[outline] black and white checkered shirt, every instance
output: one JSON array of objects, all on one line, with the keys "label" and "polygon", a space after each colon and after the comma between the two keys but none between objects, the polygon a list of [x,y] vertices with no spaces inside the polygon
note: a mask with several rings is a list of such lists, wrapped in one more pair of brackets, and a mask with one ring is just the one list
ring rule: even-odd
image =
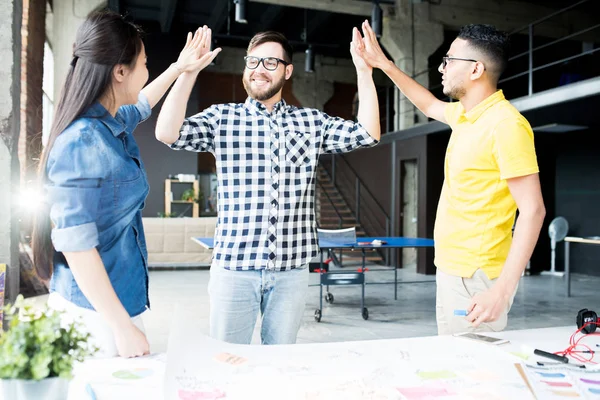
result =
[{"label": "black and white checkered shirt", "polygon": [[178,140],[170,146],[175,150],[208,151],[215,155],[218,180],[218,216],[212,265],[232,270],[258,270],[267,268],[279,271],[305,267],[318,253],[315,214],[315,176],[319,155],[323,153],[340,153],[378,144],[360,124],[330,116],[318,110],[289,106],[283,100],[276,104],[271,114],[259,101],[248,98],[244,104],[225,104],[215,105],[185,120]]}]

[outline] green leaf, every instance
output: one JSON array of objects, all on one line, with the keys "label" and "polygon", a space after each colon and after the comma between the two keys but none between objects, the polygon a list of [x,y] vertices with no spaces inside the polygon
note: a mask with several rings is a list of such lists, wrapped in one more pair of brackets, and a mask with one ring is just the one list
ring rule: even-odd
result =
[{"label": "green leaf", "polygon": [[32,379],[39,380],[49,377],[56,377],[71,378],[74,363],[94,354],[98,349],[89,345],[90,334],[83,331],[83,326],[79,321],[67,322],[61,319],[62,314],[44,307],[41,311],[37,311],[25,303],[23,298],[20,294],[13,305],[8,305],[4,308],[5,314],[10,321],[8,331],[0,334],[0,379]]}]

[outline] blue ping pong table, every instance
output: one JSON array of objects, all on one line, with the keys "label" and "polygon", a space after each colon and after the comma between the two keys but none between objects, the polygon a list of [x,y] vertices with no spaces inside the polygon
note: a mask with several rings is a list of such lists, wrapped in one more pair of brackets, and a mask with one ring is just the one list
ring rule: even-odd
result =
[{"label": "blue ping pong table", "polygon": [[[368,320],[368,310],[365,306],[364,301],[365,284],[366,256],[366,251],[373,251],[378,249],[395,248],[425,248],[434,246],[434,240],[425,238],[389,237],[357,237],[355,242],[351,243],[337,240],[331,240],[319,239],[319,248],[328,252],[338,249],[345,249],[360,250],[362,253],[362,267],[356,272],[337,271],[333,272],[325,271],[323,267],[323,254],[321,250],[320,285],[320,296],[319,309],[315,310],[314,318],[317,322],[321,321],[323,305],[323,285],[327,286],[327,294],[325,298],[327,302],[333,303],[333,296],[329,291],[329,285],[362,285],[361,308],[361,312],[363,319]],[[214,249],[214,238],[207,238],[195,237],[191,239],[206,249]],[[397,268],[394,267],[394,296],[397,300]],[[377,244],[373,244],[374,240]]]},{"label": "blue ping pong table", "polygon": [[[364,302],[366,261],[366,252],[379,249],[394,248],[418,248],[433,247],[435,242],[431,239],[421,238],[393,237],[357,237],[355,243],[346,243],[335,240],[329,240],[319,239],[319,245],[322,250],[327,250],[328,253],[338,249],[345,249],[360,250],[362,254],[362,267],[356,272],[337,271],[333,272],[324,272],[323,265],[321,265],[320,280],[320,296],[319,309],[315,310],[314,318],[317,322],[321,321],[323,305],[323,285],[327,286],[327,293],[324,299],[329,303],[333,303],[333,296],[329,291],[329,285],[356,285],[360,284],[362,287],[361,302],[361,312],[363,319],[368,320],[368,310],[365,306]],[[393,267],[394,273],[394,298],[397,299],[397,268]],[[321,253],[321,264],[323,264],[323,254]]]}]

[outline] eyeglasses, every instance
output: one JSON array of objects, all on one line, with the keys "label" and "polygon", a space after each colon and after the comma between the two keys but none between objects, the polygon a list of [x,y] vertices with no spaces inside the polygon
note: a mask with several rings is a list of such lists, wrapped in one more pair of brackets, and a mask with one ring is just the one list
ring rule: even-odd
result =
[{"label": "eyeglasses", "polygon": [[256,69],[261,62],[266,70],[273,71],[277,69],[280,62],[285,66],[290,65],[290,63],[278,58],[274,57],[263,57],[265,58],[250,56],[244,57],[246,67],[249,69]]},{"label": "eyeglasses", "polygon": [[473,62],[479,62],[478,60],[462,58],[452,57],[446,56],[442,58],[442,64],[441,62],[442,68],[443,69],[445,69],[448,64],[449,61],[455,60]]}]

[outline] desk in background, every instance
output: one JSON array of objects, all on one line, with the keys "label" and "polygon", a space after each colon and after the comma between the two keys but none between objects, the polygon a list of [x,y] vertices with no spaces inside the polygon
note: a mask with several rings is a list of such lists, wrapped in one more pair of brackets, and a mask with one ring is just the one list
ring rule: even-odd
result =
[{"label": "desk in background", "polygon": [[566,293],[567,297],[570,297],[570,284],[571,286],[570,277],[570,244],[573,243],[585,244],[596,245],[600,245],[600,237],[586,237],[588,238],[580,237],[575,237],[567,236],[564,240],[565,244],[564,265],[564,270],[566,282]]}]

